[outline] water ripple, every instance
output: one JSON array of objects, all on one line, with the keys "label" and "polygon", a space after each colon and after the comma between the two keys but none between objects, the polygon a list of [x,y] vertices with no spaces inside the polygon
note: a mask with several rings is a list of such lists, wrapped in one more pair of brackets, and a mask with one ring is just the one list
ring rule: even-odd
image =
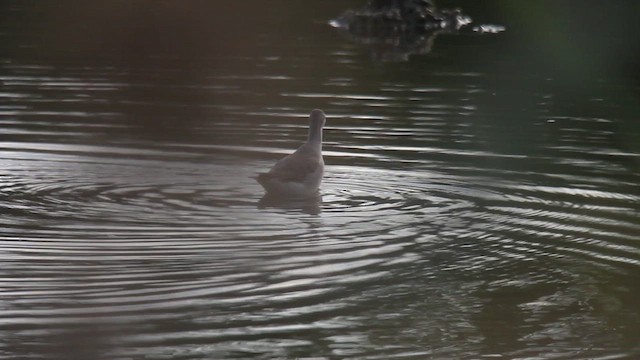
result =
[{"label": "water ripple", "polygon": [[[173,87],[173,72],[160,70],[131,74],[107,68],[76,69],[56,77],[48,67],[4,67],[2,98],[9,102],[0,109],[0,237],[2,308],[0,353],[18,343],[52,343],[59,337],[72,338],[97,323],[96,340],[123,345],[115,351],[122,359],[147,356],[189,358],[304,357],[311,353],[360,358],[532,357],[555,351],[554,345],[588,346],[625,343],[611,327],[637,329],[638,317],[633,296],[640,258],[638,246],[638,174],[631,170],[635,153],[610,146],[613,123],[599,118],[556,117],[560,128],[540,130],[546,135],[535,150],[493,146],[505,132],[482,119],[495,115],[477,105],[477,97],[487,96],[482,72],[434,74],[467,85],[382,83],[376,92],[359,91],[357,71],[334,74],[316,91],[301,90],[300,78],[282,73],[277,56],[259,60],[268,68],[261,74],[213,74]],[[304,201],[269,199],[251,176],[266,169],[305,139],[307,110],[319,102],[327,105],[328,120],[324,152],[327,165],[321,198]],[[520,350],[509,351],[486,343],[503,341]],[[211,106],[210,97],[230,99]]]}]

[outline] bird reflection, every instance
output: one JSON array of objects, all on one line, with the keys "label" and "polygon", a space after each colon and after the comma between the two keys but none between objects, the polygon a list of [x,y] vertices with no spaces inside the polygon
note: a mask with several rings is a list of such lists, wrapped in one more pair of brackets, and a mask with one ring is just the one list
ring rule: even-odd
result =
[{"label": "bird reflection", "polygon": [[289,198],[266,193],[258,202],[258,208],[261,209],[275,208],[290,211],[297,211],[312,215],[317,215],[321,213],[322,203],[322,197],[321,193],[316,196],[308,198]]}]

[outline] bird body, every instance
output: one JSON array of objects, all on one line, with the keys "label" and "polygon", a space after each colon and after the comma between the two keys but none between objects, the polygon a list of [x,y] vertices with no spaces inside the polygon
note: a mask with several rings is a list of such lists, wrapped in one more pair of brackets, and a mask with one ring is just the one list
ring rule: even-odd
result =
[{"label": "bird body", "polygon": [[257,175],[257,180],[264,188],[268,194],[299,198],[305,197],[309,197],[317,195],[324,171],[324,163],[322,155],[322,129],[326,121],[325,114],[320,110],[313,110],[310,115],[310,123],[308,140],[293,153],[281,159],[273,166],[269,172]]}]

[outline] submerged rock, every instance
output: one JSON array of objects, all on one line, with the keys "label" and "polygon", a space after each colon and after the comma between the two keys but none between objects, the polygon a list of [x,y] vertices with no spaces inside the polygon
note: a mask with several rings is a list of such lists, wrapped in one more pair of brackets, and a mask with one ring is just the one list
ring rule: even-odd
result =
[{"label": "submerged rock", "polygon": [[425,32],[446,29],[456,30],[471,22],[471,18],[461,13],[460,9],[437,9],[431,0],[372,0],[362,8],[355,10],[347,10],[336,19],[331,22],[333,26],[344,29],[354,34],[369,35],[378,35],[408,32]]},{"label": "submerged rock", "polygon": [[485,24],[473,27],[472,31],[479,33],[497,33],[505,31],[505,27],[501,25]]},{"label": "submerged rock", "polygon": [[374,60],[387,61],[405,61],[413,54],[424,54],[430,52],[435,38],[442,33],[454,33],[472,21],[470,17],[463,14],[460,9],[438,9],[431,0],[371,0],[361,8],[353,10],[347,10],[335,19],[330,21],[330,25],[337,28],[352,41],[370,47]]}]

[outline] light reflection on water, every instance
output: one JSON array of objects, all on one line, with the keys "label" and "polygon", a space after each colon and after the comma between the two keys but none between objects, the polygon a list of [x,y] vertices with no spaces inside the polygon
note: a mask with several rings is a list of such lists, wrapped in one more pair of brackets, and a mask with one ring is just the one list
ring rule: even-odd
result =
[{"label": "light reflection on water", "polygon": [[[0,224],[1,358],[49,353],[72,354],[78,358],[253,358],[293,357],[420,358],[534,357],[546,354],[575,358],[637,354],[640,313],[637,308],[640,227],[638,153],[620,139],[624,118],[604,119],[598,109],[591,115],[552,105],[553,96],[528,95],[546,99],[547,110],[531,113],[501,102],[487,72],[448,68],[416,79],[406,76],[375,82],[356,51],[345,44],[329,67],[331,76],[296,71],[320,66],[313,56],[296,57],[290,70],[284,56],[233,58],[239,67],[208,68],[208,76],[193,78],[163,67],[134,70],[115,67],[60,67],[10,63],[0,66],[4,103],[0,111]],[[325,149],[327,169],[321,197],[300,203],[267,198],[252,177],[304,140],[308,110],[318,106],[328,114]]]}]

